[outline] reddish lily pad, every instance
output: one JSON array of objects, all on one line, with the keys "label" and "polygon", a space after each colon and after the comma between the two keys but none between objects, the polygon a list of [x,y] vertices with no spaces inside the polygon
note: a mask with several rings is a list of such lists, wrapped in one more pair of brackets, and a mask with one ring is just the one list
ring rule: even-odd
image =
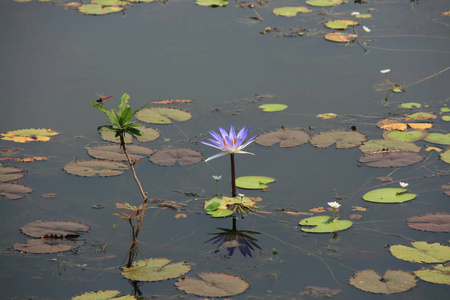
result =
[{"label": "reddish lily pad", "polygon": [[[118,145],[103,145],[88,149],[88,153],[95,158],[108,160],[121,161],[121,160],[126,162],[127,158],[122,148]],[[131,160],[141,159],[154,153],[154,150],[143,146],[134,145],[126,146],[127,151]]]},{"label": "reddish lily pad", "polygon": [[85,244],[85,241],[80,241],[57,239],[52,239],[27,239],[26,243],[17,243],[13,245],[13,248],[20,251],[30,253],[54,253],[68,251],[81,246]]},{"label": "reddish lily pad", "polygon": [[300,145],[308,142],[310,138],[310,135],[304,131],[297,129],[279,129],[279,130],[261,134],[257,139],[255,143],[266,146],[271,146],[277,143],[280,143],[280,147],[292,147]]},{"label": "reddish lily pad", "polygon": [[365,270],[355,274],[349,281],[350,284],[361,290],[373,293],[386,294],[398,293],[406,291],[416,286],[417,282],[414,275],[411,274],[411,273],[399,270],[397,271],[387,270],[383,277],[381,276],[373,270]]},{"label": "reddish lily pad", "polygon": [[411,228],[423,231],[440,232],[450,232],[450,214],[446,213],[441,213],[431,214],[429,213],[424,215],[419,216],[415,216],[407,219],[408,222],[411,222],[407,225]]},{"label": "reddish lily pad", "polygon": [[189,294],[193,294],[205,297],[227,297],[240,294],[246,291],[249,287],[249,283],[240,277],[235,276],[223,273],[202,273],[198,275],[202,280],[187,276],[179,279],[175,284],[179,289],[184,291]]},{"label": "reddish lily pad", "polygon": [[20,169],[15,167],[4,167],[0,165],[0,182],[3,182],[15,180],[22,178],[24,175],[23,173],[19,173],[17,172],[22,172],[24,171]]},{"label": "reddish lily pad", "polygon": [[167,166],[173,166],[177,161],[181,166],[185,166],[193,164],[200,162],[203,158],[201,152],[193,149],[185,148],[176,148],[172,149],[167,149],[158,151],[153,154],[150,159],[153,163],[160,165]]},{"label": "reddish lily pad", "polygon": [[374,167],[400,167],[414,164],[419,162],[423,160],[424,156],[418,153],[410,151],[380,151],[382,152],[377,152],[369,154],[363,155],[365,156],[359,158],[359,162],[366,163],[367,166]]},{"label": "reddish lily pad", "polygon": [[0,183],[0,197],[3,196],[7,198],[7,199],[14,200],[22,198],[25,194],[31,193],[33,191],[32,188],[26,186],[22,184],[4,183]]},{"label": "reddish lily pad", "polygon": [[357,38],[357,35],[355,34],[343,33],[338,32],[334,32],[325,35],[325,39],[333,42],[342,43],[347,43],[351,41],[356,38]]},{"label": "reddish lily pad", "polygon": [[53,221],[38,221],[24,225],[21,229],[23,233],[29,236],[40,238],[49,237],[49,236],[58,238],[78,236],[82,233],[90,231],[90,226],[86,224],[82,223],[63,220],[55,220]]},{"label": "reddish lily pad", "polygon": [[365,143],[358,148],[365,153],[370,153],[389,150],[390,151],[401,150],[405,151],[420,152],[421,148],[417,145],[413,143],[409,142],[404,142],[400,141],[390,140],[378,139],[380,140],[371,140],[364,142]]},{"label": "reddish lily pad", "polygon": [[352,131],[339,130],[335,131],[323,132],[312,137],[310,141],[313,146],[319,147],[326,148],[330,146],[336,142],[336,148],[341,149],[354,147],[359,145],[366,140],[366,136],[358,131]]},{"label": "reddish lily pad", "polygon": [[129,167],[127,164],[120,162],[107,161],[99,160],[90,160],[86,161],[76,161],[65,165],[64,169],[67,173],[85,177],[91,177],[97,175],[104,177],[120,175],[127,171]]}]

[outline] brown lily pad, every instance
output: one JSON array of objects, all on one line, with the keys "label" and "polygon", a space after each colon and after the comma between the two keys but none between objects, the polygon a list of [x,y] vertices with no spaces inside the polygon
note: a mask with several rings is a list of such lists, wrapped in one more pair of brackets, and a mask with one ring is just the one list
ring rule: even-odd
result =
[{"label": "brown lily pad", "polygon": [[3,196],[7,198],[7,199],[14,200],[22,198],[24,195],[22,194],[27,194],[32,192],[32,188],[26,186],[22,184],[4,183],[0,183],[0,197]]},{"label": "brown lily pad", "polygon": [[180,278],[175,284],[179,289],[184,291],[189,294],[193,294],[206,297],[227,297],[240,294],[246,291],[249,286],[248,282],[239,277],[223,273],[202,273],[198,275],[202,280],[187,276]]},{"label": "brown lily pad", "polygon": [[414,164],[419,162],[423,160],[424,156],[418,153],[410,151],[380,151],[382,152],[377,152],[369,154],[363,155],[365,156],[359,158],[359,162],[366,163],[367,166],[374,167],[400,167]]},{"label": "brown lily pad", "polygon": [[57,239],[27,239],[26,243],[17,243],[13,245],[13,248],[20,251],[30,253],[54,253],[68,251],[74,248],[79,247],[85,244],[85,241],[80,241]]},{"label": "brown lily pad", "polygon": [[430,213],[420,216],[415,216],[407,219],[408,222],[411,222],[407,225],[411,228],[424,231],[439,232],[450,232],[450,214],[446,213],[441,213],[431,214]]},{"label": "brown lily pad", "polygon": [[[119,161],[126,161],[127,158],[123,150],[117,143],[116,145],[104,145],[91,148],[88,151],[89,155],[95,158],[108,160]],[[155,152],[152,149],[147,147],[135,145],[126,146],[127,151],[131,160],[142,159],[147,156],[149,156]]]},{"label": "brown lily pad", "polygon": [[200,152],[196,150],[187,148],[175,148],[173,149],[167,149],[158,151],[153,154],[150,159],[153,163],[160,165],[167,166],[173,166],[177,162],[182,166],[186,166],[200,162],[203,158]]},{"label": "brown lily pad", "polygon": [[397,271],[387,270],[383,277],[379,275],[379,274],[372,270],[365,270],[355,274],[349,281],[350,284],[361,290],[373,293],[386,294],[398,293],[406,291],[416,286],[417,282],[414,275],[411,274],[411,273],[399,270]]},{"label": "brown lily pad", "polygon": [[277,143],[280,143],[280,147],[292,147],[300,145],[308,142],[310,138],[310,135],[304,131],[297,129],[278,129],[280,130],[264,133],[257,138],[256,143],[266,146],[271,146]]},{"label": "brown lily pad", "polygon": [[100,160],[89,160],[87,161],[76,161],[65,165],[64,169],[67,173],[85,177],[91,177],[97,175],[104,177],[120,175],[124,173],[129,167],[126,163]]},{"label": "brown lily pad", "polygon": [[37,221],[26,225],[21,228],[22,232],[26,235],[39,238],[50,237],[56,237],[58,238],[79,236],[82,233],[90,231],[90,226],[86,224],[78,222],[67,221],[63,220],[55,220],[53,221]]},{"label": "brown lily pad", "polygon": [[337,131],[322,132],[312,137],[310,141],[313,146],[319,147],[326,148],[330,146],[336,142],[336,148],[340,149],[345,148],[349,148],[354,147],[359,145],[366,140],[366,136],[360,132],[356,131],[337,130]]},{"label": "brown lily pad", "polygon": [[338,32],[334,32],[325,35],[325,39],[334,42],[343,43],[347,43],[356,38],[357,38],[357,35],[355,34],[343,33]]},{"label": "brown lily pad", "polygon": [[0,166],[0,182],[5,182],[19,179],[23,177],[24,175],[23,173],[19,173],[17,172],[22,172],[24,171],[20,169],[15,167],[6,167]]},{"label": "brown lily pad", "polygon": [[420,152],[421,148],[417,145],[411,142],[405,142],[393,140],[388,140],[381,139],[377,140],[373,140],[365,141],[364,144],[359,147],[360,150],[365,153],[370,153],[390,150],[388,151],[398,150],[411,151],[416,152]]}]

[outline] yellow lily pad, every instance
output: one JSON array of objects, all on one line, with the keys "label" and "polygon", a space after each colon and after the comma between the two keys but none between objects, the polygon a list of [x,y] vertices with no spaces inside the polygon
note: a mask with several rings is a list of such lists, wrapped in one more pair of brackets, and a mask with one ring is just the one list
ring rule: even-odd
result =
[{"label": "yellow lily pad", "polygon": [[51,137],[58,134],[58,132],[56,132],[50,129],[24,129],[20,130],[10,131],[5,134],[2,133],[3,137],[2,139],[4,140],[8,140],[21,143],[41,141],[49,141]]}]

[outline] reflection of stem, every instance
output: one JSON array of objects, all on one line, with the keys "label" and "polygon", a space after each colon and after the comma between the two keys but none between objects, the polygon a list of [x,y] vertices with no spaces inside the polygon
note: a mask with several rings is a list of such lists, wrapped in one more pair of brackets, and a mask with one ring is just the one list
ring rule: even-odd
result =
[{"label": "reflection of stem", "polygon": [[232,190],[232,197],[236,197],[237,193],[236,192],[236,187],[235,168],[234,157],[234,153],[230,153],[231,171]]},{"label": "reflection of stem", "polygon": [[407,88],[422,82],[434,77],[450,69],[450,67],[448,67],[444,69],[427,77],[422,79],[418,81],[413,83],[406,86]]},{"label": "reflection of stem", "polygon": [[189,138],[182,130],[174,121],[173,124],[184,136],[185,136],[188,141],[189,141]]},{"label": "reflection of stem", "polygon": [[253,10],[258,17],[259,22],[260,21],[263,21],[263,19],[259,13],[254,9]]}]

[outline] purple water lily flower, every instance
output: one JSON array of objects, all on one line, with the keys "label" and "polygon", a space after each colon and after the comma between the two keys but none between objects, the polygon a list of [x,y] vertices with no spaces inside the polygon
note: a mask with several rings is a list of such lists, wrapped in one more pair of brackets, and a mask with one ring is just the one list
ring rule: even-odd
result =
[{"label": "purple water lily flower", "polygon": [[242,142],[247,138],[250,128],[249,126],[246,130],[245,125],[236,135],[233,125],[231,125],[230,131],[228,134],[221,126],[219,128],[221,135],[211,130],[209,132],[214,139],[208,139],[212,143],[202,142],[202,143],[208,146],[213,147],[222,151],[221,153],[212,156],[206,159],[205,162],[219,157],[228,154],[233,154],[237,153],[246,154],[250,154],[254,155],[253,153],[241,151],[250,144],[255,141],[257,135],[252,137],[244,143]]}]

